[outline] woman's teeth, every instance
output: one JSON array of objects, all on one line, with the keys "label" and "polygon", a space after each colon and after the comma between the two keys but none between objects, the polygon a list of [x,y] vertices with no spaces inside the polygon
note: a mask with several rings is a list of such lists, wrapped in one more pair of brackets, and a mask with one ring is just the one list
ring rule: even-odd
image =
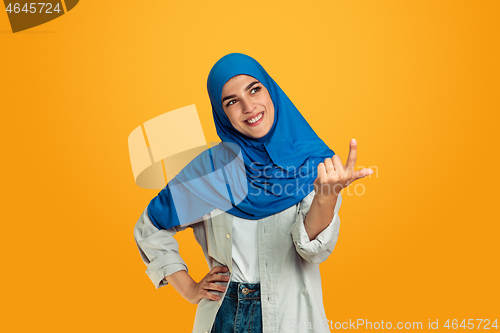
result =
[{"label": "woman's teeth", "polygon": [[249,123],[254,123],[259,120],[260,120],[263,114],[262,111],[259,115],[252,119],[246,121]]}]

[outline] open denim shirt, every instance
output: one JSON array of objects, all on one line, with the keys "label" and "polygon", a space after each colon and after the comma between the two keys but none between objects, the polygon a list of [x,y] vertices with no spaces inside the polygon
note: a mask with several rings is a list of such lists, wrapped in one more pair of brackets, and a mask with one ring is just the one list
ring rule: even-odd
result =
[{"label": "open denim shirt", "polygon": [[[262,309],[263,333],[277,332],[298,333],[305,329],[317,332],[330,332],[323,304],[320,270],[318,265],[327,259],[334,249],[339,235],[340,221],[338,214],[342,200],[341,194],[338,196],[332,221],[315,239],[310,240],[304,225],[304,219],[310,208],[315,192],[313,191],[299,203],[281,212],[262,219],[248,222],[258,224],[258,243]],[[227,266],[230,270],[227,274],[231,275],[232,259],[232,228],[233,216],[216,209],[203,217],[203,221],[188,225],[175,227],[167,230],[160,230],[152,224],[146,208],[135,226],[134,237],[143,261],[147,266],[146,273],[157,289],[168,284],[165,277],[181,270],[189,270],[179,253],[179,246],[174,237],[176,233],[189,227],[193,229],[196,240],[201,245],[210,270],[215,266]],[[198,305],[192,333],[202,333],[210,331],[225,293],[212,290],[210,292],[222,297],[219,302],[203,298]],[[226,286],[228,282],[214,282]]]}]

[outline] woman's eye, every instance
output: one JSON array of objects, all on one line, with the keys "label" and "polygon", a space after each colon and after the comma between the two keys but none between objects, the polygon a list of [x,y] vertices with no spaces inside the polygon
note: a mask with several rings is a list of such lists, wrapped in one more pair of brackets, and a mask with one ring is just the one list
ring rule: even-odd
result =
[{"label": "woman's eye", "polygon": [[[261,89],[261,87],[255,87],[250,90],[251,95],[252,94],[254,94],[260,91]],[[231,100],[226,104],[226,108],[227,107],[234,104],[235,102],[236,104],[236,100]]]}]

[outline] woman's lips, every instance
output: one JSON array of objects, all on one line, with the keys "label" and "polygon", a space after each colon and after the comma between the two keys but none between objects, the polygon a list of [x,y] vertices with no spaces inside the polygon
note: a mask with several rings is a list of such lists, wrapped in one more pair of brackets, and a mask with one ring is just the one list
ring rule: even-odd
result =
[{"label": "woman's lips", "polygon": [[246,125],[254,127],[254,126],[258,126],[262,121],[264,117],[264,112],[261,112],[262,114],[261,118],[257,121],[253,123],[249,123],[248,121],[244,121],[244,122]]}]

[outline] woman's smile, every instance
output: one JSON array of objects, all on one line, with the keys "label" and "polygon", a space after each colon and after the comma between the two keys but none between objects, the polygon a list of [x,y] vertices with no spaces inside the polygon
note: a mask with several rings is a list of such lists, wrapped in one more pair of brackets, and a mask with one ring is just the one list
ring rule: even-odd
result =
[{"label": "woman's smile", "polygon": [[262,119],[263,117],[264,111],[261,112],[256,115],[256,116],[249,119],[245,121],[249,126],[257,126],[261,124],[262,123]]},{"label": "woman's smile", "polygon": [[269,93],[265,86],[252,76],[241,74],[233,77],[227,81],[223,87],[221,100],[223,109],[231,124],[236,130],[250,138],[256,139],[264,137],[268,133],[272,127],[274,122],[274,105]]}]

